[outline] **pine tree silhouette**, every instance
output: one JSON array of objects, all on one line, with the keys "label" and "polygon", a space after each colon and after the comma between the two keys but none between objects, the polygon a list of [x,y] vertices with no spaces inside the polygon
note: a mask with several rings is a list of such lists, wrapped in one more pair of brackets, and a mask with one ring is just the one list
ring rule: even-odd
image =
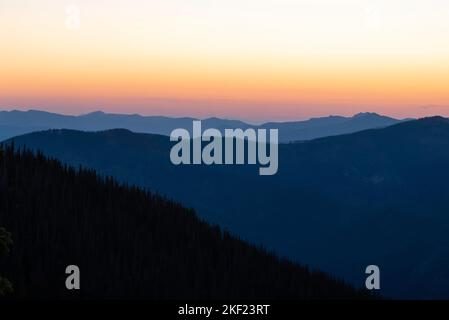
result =
[{"label": "pine tree silhouette", "polygon": [[[11,234],[4,229],[4,228],[0,227],[0,254],[9,252],[9,247],[11,246],[13,242],[12,241]],[[10,280],[4,278],[0,276],[0,296],[2,296],[10,292],[12,292],[13,288],[12,284],[8,281]]]}]

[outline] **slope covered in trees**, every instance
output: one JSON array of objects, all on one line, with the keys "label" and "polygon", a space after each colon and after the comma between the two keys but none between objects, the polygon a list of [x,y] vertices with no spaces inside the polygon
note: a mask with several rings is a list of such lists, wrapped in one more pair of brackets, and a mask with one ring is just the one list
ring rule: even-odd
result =
[{"label": "slope covered in trees", "polygon": [[[135,187],[121,185],[111,178],[99,178],[93,170],[78,170],[62,165],[57,161],[27,151],[15,152],[12,147],[0,148],[0,224],[12,233],[15,242],[9,254],[1,259],[0,270],[14,285],[13,297],[66,298],[91,297],[146,298],[356,298],[368,297],[365,293],[352,288],[319,272],[312,272],[306,268],[277,258],[261,249],[247,244],[198,219],[193,211],[173,202]],[[81,272],[81,291],[70,291],[65,288],[65,270],[67,265],[78,265]]]}]

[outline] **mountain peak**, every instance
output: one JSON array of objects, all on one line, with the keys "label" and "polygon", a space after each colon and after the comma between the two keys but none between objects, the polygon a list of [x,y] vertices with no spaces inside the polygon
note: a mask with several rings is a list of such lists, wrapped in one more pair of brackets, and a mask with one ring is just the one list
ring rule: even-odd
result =
[{"label": "mountain peak", "polygon": [[425,117],[417,120],[420,122],[431,123],[443,123],[447,124],[449,123],[449,119],[441,116],[431,116],[429,117]]},{"label": "mountain peak", "polygon": [[354,118],[367,117],[383,117],[377,113],[373,112],[361,112],[356,114],[352,117]]},{"label": "mountain peak", "polygon": [[91,112],[84,115],[82,116],[102,116],[106,114],[105,112],[99,110],[97,111]]}]

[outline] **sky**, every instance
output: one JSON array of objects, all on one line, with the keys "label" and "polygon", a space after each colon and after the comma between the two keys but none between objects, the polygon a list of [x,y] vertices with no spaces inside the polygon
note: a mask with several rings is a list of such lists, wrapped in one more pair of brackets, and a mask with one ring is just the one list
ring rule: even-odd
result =
[{"label": "sky", "polygon": [[397,117],[417,117],[440,114],[449,117],[449,1],[443,0],[139,0],[0,0],[0,109],[37,109],[70,114],[77,114],[98,110],[109,112],[205,117],[214,116],[256,121],[301,119],[332,114],[349,115],[359,112],[371,111]]}]

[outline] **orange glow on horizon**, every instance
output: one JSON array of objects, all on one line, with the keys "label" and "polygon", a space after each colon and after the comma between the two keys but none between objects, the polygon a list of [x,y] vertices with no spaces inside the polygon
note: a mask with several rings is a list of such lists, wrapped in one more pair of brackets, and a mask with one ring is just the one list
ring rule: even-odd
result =
[{"label": "orange glow on horizon", "polygon": [[[429,12],[425,22],[404,20],[403,25],[382,29],[366,30],[357,26],[363,19],[361,1],[344,0],[345,8],[335,12],[326,9],[332,2],[319,0],[320,6],[307,1],[261,0],[258,14],[251,25],[246,25],[244,14],[231,24],[226,19],[239,8],[232,5],[215,4],[219,7],[199,7],[193,12],[176,0],[167,1],[172,7],[157,1],[145,5],[138,1],[126,11],[120,1],[110,1],[111,11],[122,9],[122,20],[102,13],[98,3],[79,1],[85,15],[80,30],[70,31],[61,26],[65,17],[57,15],[65,8],[52,0],[45,0],[40,4],[53,10],[37,10],[33,3],[26,4],[37,11],[22,11],[25,7],[6,6],[1,28],[2,50],[0,62],[0,108],[29,107],[37,106],[58,112],[58,105],[72,111],[103,109],[107,111],[158,113],[174,115],[217,115],[257,119],[294,118],[328,114],[347,114],[360,111],[374,111],[396,116],[419,116],[433,114],[449,115],[449,41],[444,41],[449,33],[449,23],[442,17],[434,21],[431,16],[442,12]],[[297,13],[327,17],[323,25],[309,19],[299,26],[288,12],[298,8]],[[139,20],[140,15],[137,5],[151,7],[154,16]],[[272,16],[273,8],[286,15],[284,20]],[[380,1],[382,9],[397,10],[385,1]],[[414,1],[416,8],[424,8],[426,1]],[[288,4],[290,10],[279,9],[275,3]],[[449,9],[445,2],[432,1],[443,7]],[[18,12],[27,18],[17,19]]]}]

